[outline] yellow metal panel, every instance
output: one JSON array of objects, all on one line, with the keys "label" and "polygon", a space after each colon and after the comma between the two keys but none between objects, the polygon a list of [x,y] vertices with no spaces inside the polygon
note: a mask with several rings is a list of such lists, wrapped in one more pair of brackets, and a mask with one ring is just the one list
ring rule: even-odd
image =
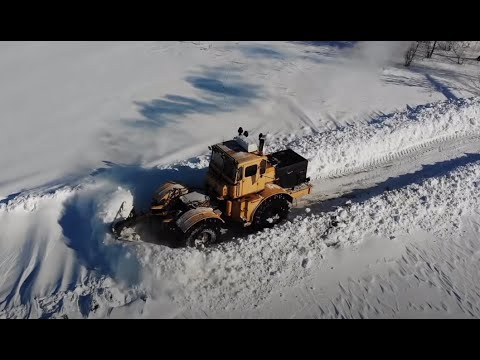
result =
[{"label": "yellow metal panel", "polygon": [[297,199],[299,198],[307,195],[311,193],[312,185],[310,184],[305,184],[305,185],[295,189],[286,191],[295,199]]}]

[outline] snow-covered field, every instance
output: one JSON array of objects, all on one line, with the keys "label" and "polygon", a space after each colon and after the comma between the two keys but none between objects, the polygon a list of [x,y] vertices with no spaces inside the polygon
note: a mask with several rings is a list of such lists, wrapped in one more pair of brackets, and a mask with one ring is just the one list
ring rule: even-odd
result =
[{"label": "snow-covered field", "polygon": [[[477,82],[480,66],[474,63],[458,65],[434,57],[405,68],[401,63],[405,43],[351,42],[175,42],[118,43],[0,43],[0,119],[1,123],[0,228],[0,317],[196,317],[479,317],[480,303],[480,241],[480,90]],[[289,146],[309,159],[309,174],[315,185],[314,194],[298,203],[287,222],[276,228],[249,234],[226,233],[224,243],[209,250],[175,249],[163,243],[118,243],[107,231],[122,200],[141,208],[148,205],[151,193],[163,181],[174,179],[199,184],[208,164],[207,145],[232,137],[240,125],[254,134],[268,132],[268,151]]]}]

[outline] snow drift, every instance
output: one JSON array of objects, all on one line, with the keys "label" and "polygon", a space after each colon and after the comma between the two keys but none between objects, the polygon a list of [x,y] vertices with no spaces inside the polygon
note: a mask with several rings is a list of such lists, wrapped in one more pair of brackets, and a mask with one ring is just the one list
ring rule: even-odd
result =
[{"label": "snow drift", "polygon": [[[309,159],[309,173],[312,178],[319,178],[349,171],[383,159],[388,155],[394,155],[402,151],[406,151],[410,148],[431,143],[440,140],[455,138],[462,142],[462,137],[476,135],[480,135],[480,98],[452,100],[418,106],[403,112],[384,115],[373,119],[367,124],[356,124],[331,131],[313,134],[299,138],[294,135],[288,135],[274,140],[269,146],[272,151],[286,147],[290,147]],[[305,132],[311,130],[306,127]]]}]

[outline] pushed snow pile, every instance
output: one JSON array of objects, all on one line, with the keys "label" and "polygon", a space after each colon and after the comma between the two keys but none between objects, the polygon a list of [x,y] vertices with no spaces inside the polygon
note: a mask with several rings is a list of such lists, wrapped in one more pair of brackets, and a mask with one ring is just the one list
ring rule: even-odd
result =
[{"label": "pushed snow pile", "polygon": [[401,153],[437,142],[452,140],[466,136],[480,135],[480,97],[467,99],[452,100],[419,106],[404,112],[381,116],[364,125],[360,123],[321,133],[316,133],[300,138],[291,135],[279,138],[269,145],[269,150],[273,152],[286,147],[290,147],[301,154],[309,160],[309,176],[315,179],[348,172],[351,169],[362,167],[377,161],[387,160]]},{"label": "pushed snow pile", "polygon": [[144,273],[146,277],[147,293],[153,292],[161,287],[170,294],[178,307],[193,311],[200,309],[210,312],[222,310],[250,311],[262,303],[272,291],[278,291],[293,286],[311,271],[327,271],[321,267],[325,250],[329,247],[339,247],[359,244],[366,236],[374,234],[384,236],[385,240],[420,229],[440,238],[455,235],[461,216],[471,214],[480,206],[480,161],[470,165],[461,167],[440,177],[428,179],[419,184],[412,184],[400,190],[390,191],[360,202],[351,202],[335,211],[327,213],[310,212],[305,216],[299,216],[284,224],[222,245],[215,249],[204,251],[185,249],[172,249],[156,247],[139,247],[138,255],[144,265]]},{"label": "pushed snow pile", "polygon": [[16,308],[15,316],[35,318],[48,315],[52,310],[41,300],[53,294],[65,293],[69,290],[110,277],[115,278],[118,283],[134,281],[133,277],[138,273],[134,257],[129,258],[129,250],[117,244],[108,243],[108,225],[113,219],[122,201],[126,201],[128,206],[132,201],[131,193],[123,189],[113,187],[111,183],[99,181],[72,188],[67,186],[46,193],[32,191],[0,204],[0,226],[2,230],[0,238],[0,312]]}]

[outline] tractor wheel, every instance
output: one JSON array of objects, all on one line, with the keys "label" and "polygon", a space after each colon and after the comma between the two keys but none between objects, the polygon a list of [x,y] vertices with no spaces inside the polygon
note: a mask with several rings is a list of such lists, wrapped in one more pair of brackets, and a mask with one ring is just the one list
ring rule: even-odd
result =
[{"label": "tractor wheel", "polygon": [[265,200],[259,207],[255,212],[253,220],[253,224],[255,228],[260,229],[273,227],[285,219],[286,219],[290,210],[290,201],[286,195],[282,194],[276,194]]},{"label": "tractor wheel", "polygon": [[192,226],[187,232],[184,236],[185,241],[185,245],[189,247],[201,248],[210,246],[218,242],[220,235],[220,230],[219,221],[215,219],[206,219]]}]

